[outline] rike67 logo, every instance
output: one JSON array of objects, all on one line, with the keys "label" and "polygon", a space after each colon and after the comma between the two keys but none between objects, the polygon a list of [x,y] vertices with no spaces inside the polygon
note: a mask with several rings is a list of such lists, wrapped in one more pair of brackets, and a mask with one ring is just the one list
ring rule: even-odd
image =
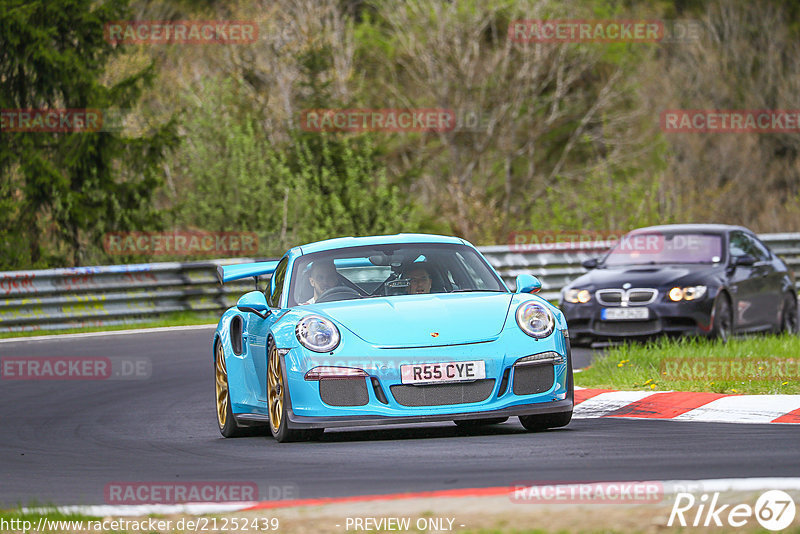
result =
[{"label": "rike67 logo", "polygon": [[720,493],[716,492],[711,495],[704,493],[697,499],[692,493],[678,493],[666,526],[720,527],[727,526],[738,528],[746,525],[754,518],[764,528],[771,531],[779,531],[785,529],[793,522],[796,512],[796,506],[791,496],[782,490],[770,490],[762,494],[757,500],[754,506],[747,504],[723,504],[719,503]]}]

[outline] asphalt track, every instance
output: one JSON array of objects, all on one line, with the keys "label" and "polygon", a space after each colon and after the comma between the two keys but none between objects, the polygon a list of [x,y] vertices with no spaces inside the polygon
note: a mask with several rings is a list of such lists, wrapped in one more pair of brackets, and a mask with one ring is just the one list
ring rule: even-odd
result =
[{"label": "asphalt track", "polygon": [[[515,418],[504,424],[464,433],[450,423],[328,431],[318,443],[279,444],[264,436],[224,440],[216,429],[213,400],[213,375],[210,347],[211,329],[0,343],[0,356],[83,356],[146,357],[152,362],[152,375],[145,380],[29,381],[0,380],[0,506],[37,503],[70,504],[103,504],[105,485],[117,482],[188,482],[207,481],[256,482],[262,499],[332,497],[510,485],[523,481],[645,480],[800,476],[800,425],[714,424],[650,420],[610,419],[575,420],[567,428],[534,434],[526,433]],[[576,366],[585,365],[592,353],[577,350]]]}]

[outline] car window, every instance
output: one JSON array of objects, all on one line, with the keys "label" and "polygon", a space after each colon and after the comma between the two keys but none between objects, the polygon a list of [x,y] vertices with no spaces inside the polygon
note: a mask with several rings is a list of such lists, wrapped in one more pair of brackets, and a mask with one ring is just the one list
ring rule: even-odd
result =
[{"label": "car window", "polygon": [[288,262],[288,258],[284,257],[277,266],[272,278],[274,282],[270,284],[272,291],[267,300],[269,305],[274,308],[279,307],[281,294],[283,289]]},{"label": "car window", "polygon": [[770,253],[767,247],[754,236],[746,234],[751,252],[749,253],[756,258],[757,261],[768,261],[770,258]]},{"label": "car window", "polygon": [[758,261],[766,261],[770,259],[770,254],[767,248],[756,238],[740,231],[735,231],[731,233],[730,252],[732,257],[737,257],[745,255],[750,255]]},{"label": "car window", "polygon": [[670,264],[712,264],[722,261],[723,253],[722,235],[718,234],[706,233],[699,233],[640,231],[634,231],[622,237],[606,256],[603,261],[605,266],[624,265]]},{"label": "car window", "polygon": [[470,282],[473,282],[471,289],[485,289],[486,287],[485,282],[482,277],[478,276],[475,268],[481,268],[473,263],[479,259],[473,255],[466,257],[460,253],[456,253],[455,258],[460,266],[462,266],[468,275],[465,281],[465,285],[469,286]]},{"label": "car window", "polygon": [[748,240],[743,232],[735,231],[730,234],[729,252],[731,257],[739,257],[748,254]]},{"label": "car window", "polygon": [[[420,243],[416,244],[393,244],[344,248],[335,250],[307,254],[295,259],[289,297],[289,305],[378,297],[398,297],[423,293],[447,293],[455,291],[490,291],[507,292],[506,288],[479,253],[470,247],[460,244],[443,244]],[[317,272],[323,273],[321,282],[314,277]]]}]

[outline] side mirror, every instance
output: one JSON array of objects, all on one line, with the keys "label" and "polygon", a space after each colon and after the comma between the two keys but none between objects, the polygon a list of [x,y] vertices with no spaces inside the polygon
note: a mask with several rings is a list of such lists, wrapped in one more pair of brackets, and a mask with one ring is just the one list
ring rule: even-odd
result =
[{"label": "side mirror", "polygon": [[733,267],[740,266],[751,266],[756,263],[756,259],[752,255],[746,254],[742,256],[736,256],[732,258],[731,264]]},{"label": "side mirror", "polygon": [[271,313],[264,294],[259,291],[251,291],[240,297],[237,303],[237,310],[244,312],[253,313],[263,319],[267,317]]},{"label": "side mirror", "polygon": [[593,269],[597,267],[599,262],[597,258],[592,258],[590,259],[584,260],[581,264],[584,268],[589,269]]},{"label": "side mirror", "polygon": [[542,285],[537,277],[527,274],[521,274],[516,277],[515,281],[516,285],[516,289],[515,293],[536,293],[541,289]]}]

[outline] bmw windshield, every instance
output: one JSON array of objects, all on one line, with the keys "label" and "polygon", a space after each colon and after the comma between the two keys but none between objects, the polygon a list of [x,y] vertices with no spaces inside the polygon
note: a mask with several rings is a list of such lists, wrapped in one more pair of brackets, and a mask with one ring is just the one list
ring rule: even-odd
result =
[{"label": "bmw windshield", "polygon": [[653,233],[637,232],[623,236],[620,240],[609,252],[603,262],[603,266],[662,264],[713,264],[721,262],[723,258],[723,247],[722,236],[717,234],[697,233]]}]

